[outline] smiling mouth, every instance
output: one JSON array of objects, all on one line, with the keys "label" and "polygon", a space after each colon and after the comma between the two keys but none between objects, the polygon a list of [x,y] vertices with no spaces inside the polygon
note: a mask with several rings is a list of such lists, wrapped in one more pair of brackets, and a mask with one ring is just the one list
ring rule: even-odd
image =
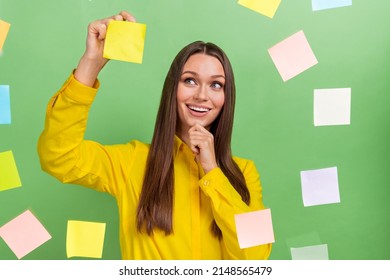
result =
[{"label": "smiling mouth", "polygon": [[190,105],[187,105],[187,106],[190,110],[195,112],[202,113],[209,112],[211,109],[203,107],[199,107]]}]

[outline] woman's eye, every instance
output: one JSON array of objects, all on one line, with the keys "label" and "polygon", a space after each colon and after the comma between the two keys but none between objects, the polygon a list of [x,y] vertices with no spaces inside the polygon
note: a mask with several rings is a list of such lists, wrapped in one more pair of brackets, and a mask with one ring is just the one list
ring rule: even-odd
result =
[{"label": "woman's eye", "polygon": [[186,78],[184,81],[184,83],[191,85],[195,85],[196,83],[194,79],[190,78]]},{"label": "woman's eye", "polygon": [[223,84],[222,84],[218,82],[215,82],[211,84],[212,88],[217,89],[222,89],[223,88]]}]

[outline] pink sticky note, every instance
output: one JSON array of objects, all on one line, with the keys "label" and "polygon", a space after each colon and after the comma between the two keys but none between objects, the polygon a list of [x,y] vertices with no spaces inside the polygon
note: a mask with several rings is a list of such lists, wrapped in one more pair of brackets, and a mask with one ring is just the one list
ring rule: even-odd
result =
[{"label": "pink sticky note", "polygon": [[51,236],[33,214],[28,210],[23,213],[6,224],[0,228],[0,237],[2,237],[6,243],[15,254],[19,260],[20,259],[50,239],[51,239]]},{"label": "pink sticky note", "polygon": [[301,30],[280,42],[269,49],[268,51],[273,61],[283,80],[286,81],[294,77],[313,66],[317,64],[318,62],[307,40],[303,31]]},{"label": "pink sticky note", "polygon": [[270,209],[265,209],[263,210],[256,211],[240,214],[236,214],[235,217],[236,229],[240,248],[246,248],[266,244],[275,242]]}]

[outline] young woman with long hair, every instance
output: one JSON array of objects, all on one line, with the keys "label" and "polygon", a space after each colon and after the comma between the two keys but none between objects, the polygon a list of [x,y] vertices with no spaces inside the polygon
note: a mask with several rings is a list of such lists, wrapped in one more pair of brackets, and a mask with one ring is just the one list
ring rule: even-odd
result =
[{"label": "young woman with long hair", "polygon": [[184,47],[173,60],[165,80],[151,145],[136,140],[123,144],[105,146],[93,141],[83,140],[89,111],[100,84],[97,77],[108,61],[102,54],[107,27],[111,20],[123,20],[135,22],[134,16],[124,11],[115,16],[93,22],[88,26],[87,47],[76,69],[62,87],[51,99],[47,108],[45,127],[38,141],[38,149],[41,165],[44,170],[65,183],[78,184],[111,194],[116,198],[120,217],[120,244],[123,259],[268,259],[271,249],[271,243],[244,249],[239,247],[233,215],[263,209],[261,187],[258,173],[252,161],[232,156],[231,145],[235,100],[235,85],[232,67],[225,53],[215,44],[196,41]]}]

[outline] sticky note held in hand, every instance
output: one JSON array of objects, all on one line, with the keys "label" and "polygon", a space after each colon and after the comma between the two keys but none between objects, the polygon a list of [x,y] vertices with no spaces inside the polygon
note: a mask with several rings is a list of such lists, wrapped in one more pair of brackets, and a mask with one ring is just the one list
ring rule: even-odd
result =
[{"label": "sticky note held in hand", "polygon": [[129,62],[137,63],[141,64],[142,63],[146,30],[146,25],[144,24],[124,21],[111,21],[108,26],[107,31],[104,48],[103,54],[104,58],[118,60]]}]

